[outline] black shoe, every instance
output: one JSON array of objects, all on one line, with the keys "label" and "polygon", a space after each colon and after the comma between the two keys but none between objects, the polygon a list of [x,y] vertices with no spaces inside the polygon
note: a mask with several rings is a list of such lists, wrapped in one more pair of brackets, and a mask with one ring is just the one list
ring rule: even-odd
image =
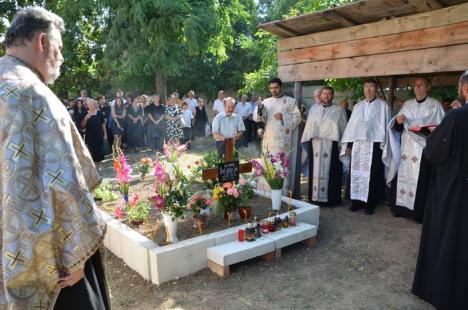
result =
[{"label": "black shoe", "polygon": [[395,212],[392,213],[394,218],[395,216],[396,218],[400,217],[404,217],[402,214]]},{"label": "black shoe", "polygon": [[349,207],[349,211],[351,212],[355,212],[363,208],[362,204],[359,204],[353,203],[351,207]]},{"label": "black shoe", "polygon": [[372,215],[374,212],[375,207],[372,205],[367,205],[365,208],[365,214],[368,215]]}]

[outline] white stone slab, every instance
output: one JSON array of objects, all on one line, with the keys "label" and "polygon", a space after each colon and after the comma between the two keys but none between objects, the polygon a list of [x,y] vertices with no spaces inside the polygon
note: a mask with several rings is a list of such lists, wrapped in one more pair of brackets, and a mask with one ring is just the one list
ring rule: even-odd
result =
[{"label": "white stone slab", "polygon": [[[296,208],[295,211],[298,217],[298,221],[310,224],[319,227],[319,221],[320,211],[319,206],[301,200],[293,199],[288,199],[290,198],[282,195],[282,201],[288,204],[290,203]],[[270,199],[271,195],[269,191],[263,192],[265,191],[255,190],[255,193],[259,196]]]},{"label": "white stone slab", "polygon": [[207,255],[208,259],[216,263],[221,266],[227,266],[269,253],[275,251],[275,241],[271,239],[264,238],[262,237],[252,242],[242,241],[244,242],[235,241],[208,248]]},{"label": "white stone slab", "polygon": [[215,244],[218,245],[234,241],[238,239],[238,231],[241,229],[245,229],[246,225],[245,224],[241,225],[225,229],[221,231],[215,232],[208,235],[215,238]]},{"label": "white stone slab", "polygon": [[121,236],[122,238],[121,230],[125,229],[126,225],[122,224],[118,220],[114,219],[112,220],[107,222],[107,227],[105,239],[105,246],[115,255],[120,258],[122,258],[122,249]]},{"label": "white stone slab", "polygon": [[151,280],[150,262],[149,255],[149,250],[158,247],[155,243],[132,229],[127,226],[121,230],[121,240],[122,258],[127,265],[131,268],[137,272],[145,279],[149,281]]},{"label": "white stone slab", "polygon": [[287,228],[283,228],[279,230],[272,233],[266,234],[262,237],[275,241],[275,245],[276,249],[279,249],[305,240],[311,238],[317,234],[317,227],[306,223],[298,223],[297,226],[291,226]]},{"label": "white stone slab", "polygon": [[208,261],[206,257],[207,249],[215,245],[215,238],[212,236],[206,235],[185,240],[171,245],[154,248],[149,251],[150,258],[151,280],[153,283],[158,284],[192,274],[208,267]]}]

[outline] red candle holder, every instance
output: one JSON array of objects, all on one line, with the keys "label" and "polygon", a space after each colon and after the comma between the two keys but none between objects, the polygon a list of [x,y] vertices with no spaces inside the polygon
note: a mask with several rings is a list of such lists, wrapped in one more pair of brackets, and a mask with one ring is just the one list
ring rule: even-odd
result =
[{"label": "red candle holder", "polygon": [[239,229],[238,232],[238,241],[243,242],[245,239],[245,230],[241,229]]}]

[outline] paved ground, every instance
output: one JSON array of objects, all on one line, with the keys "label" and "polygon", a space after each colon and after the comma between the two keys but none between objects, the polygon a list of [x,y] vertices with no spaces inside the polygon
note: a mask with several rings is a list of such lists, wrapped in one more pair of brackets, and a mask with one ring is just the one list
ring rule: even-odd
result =
[{"label": "paved ground", "polygon": [[107,259],[107,271],[112,300],[113,309],[290,309],[432,309],[429,305],[418,299],[410,293],[416,261],[421,226],[409,220],[392,217],[388,207],[381,205],[373,216],[367,216],[362,212],[350,213],[345,205],[338,207],[322,207],[317,245],[311,249],[298,244],[285,250],[282,258],[269,263],[257,259],[233,266],[231,277],[222,280],[208,270],[164,284],[159,287],[146,282],[119,259],[108,252]]}]

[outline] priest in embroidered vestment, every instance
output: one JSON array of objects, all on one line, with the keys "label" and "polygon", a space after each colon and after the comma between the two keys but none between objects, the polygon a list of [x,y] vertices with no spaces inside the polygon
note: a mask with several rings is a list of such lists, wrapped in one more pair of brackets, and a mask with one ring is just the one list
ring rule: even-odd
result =
[{"label": "priest in embroidered vestment", "polygon": [[[265,126],[262,144],[262,152],[268,152],[275,154],[282,152],[289,154],[292,148],[297,146],[292,146],[292,131],[301,123],[301,114],[294,98],[284,95],[282,91],[282,82],[279,78],[275,78],[269,81],[269,86],[272,97],[268,98],[263,101],[263,108],[260,113],[257,106],[254,111],[253,118],[255,122],[265,122]],[[259,188],[268,188],[262,177],[259,182]],[[284,183],[284,188],[288,188],[288,178]]]},{"label": "priest in embroidered vestment", "polygon": [[105,229],[105,224],[96,208],[91,191],[101,180],[90,155],[66,108],[47,86],[58,77],[63,59],[61,52],[62,45],[61,34],[64,30],[63,20],[58,16],[42,8],[32,7],[21,10],[15,16],[5,36],[6,55],[0,58],[0,182],[2,273],[0,277],[0,303],[10,309],[109,309],[109,302],[100,251]]},{"label": "priest in embroidered vestment", "polygon": [[[468,309],[468,202],[468,104],[461,108],[449,111],[443,121],[427,138],[427,144],[423,152],[426,159],[433,167],[433,172],[429,184],[416,269],[412,292],[438,309]],[[462,76],[459,83],[460,102],[468,102],[468,70]]]},{"label": "priest in embroidered vestment", "polygon": [[[431,172],[431,168],[422,155],[422,151],[426,144],[426,137],[420,134],[414,132],[414,129],[429,126],[436,126],[440,124],[445,113],[440,102],[428,96],[431,85],[430,81],[425,78],[416,78],[414,82],[414,92],[417,98],[406,101],[397,115],[390,121],[389,128],[390,126],[389,136],[391,140],[392,157],[393,163],[398,169],[397,175],[392,185],[393,191],[391,205],[391,210],[395,216],[405,216],[421,222],[424,214],[424,206],[428,183]],[[395,177],[395,173],[390,173],[387,182]]]},{"label": "priest in embroidered vestment", "polygon": [[333,104],[334,89],[330,87],[326,86],[322,88],[319,105],[310,110],[301,140],[301,145],[308,154],[309,168],[309,201],[320,202],[331,204],[336,204],[341,202],[342,179],[343,167],[339,157],[342,149],[346,147],[340,142],[347,123],[346,112],[338,105]]},{"label": "priest in embroidered vestment", "polygon": [[391,109],[387,102],[378,98],[376,94],[377,88],[377,82],[373,80],[366,80],[364,83],[364,91],[365,99],[358,102],[353,108],[353,113],[352,113],[341,141],[348,144],[347,154],[351,156],[350,181],[350,196],[352,203],[349,211],[356,211],[364,207],[366,215],[372,214],[377,203],[385,200],[385,189],[386,185],[385,172],[385,166],[390,166],[390,157],[391,153],[388,147],[388,123],[391,117]]}]

